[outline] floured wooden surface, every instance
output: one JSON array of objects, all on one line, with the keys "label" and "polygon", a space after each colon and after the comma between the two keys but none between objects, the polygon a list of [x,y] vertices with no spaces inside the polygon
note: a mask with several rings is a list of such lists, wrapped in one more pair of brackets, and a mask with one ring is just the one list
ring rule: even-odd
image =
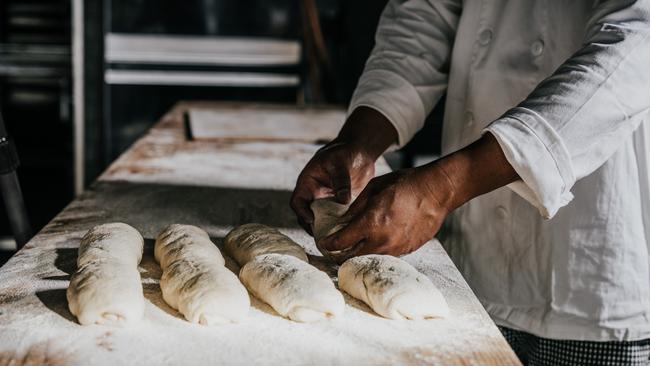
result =
[{"label": "floured wooden surface", "polygon": [[346,110],[337,108],[297,109],[287,110],[285,107],[271,104],[248,104],[242,106],[238,104],[223,104],[228,108],[215,109],[198,107],[188,109],[189,123],[193,138],[197,140],[266,140],[299,141],[306,142],[329,141],[336,137],[345,120]]},{"label": "floured wooden surface", "polygon": [[[214,114],[219,114],[224,103],[193,103],[181,105],[165,117],[141,139],[136,142],[129,150],[114,162],[100,178],[100,180],[182,184],[188,185],[247,188],[259,188],[292,191],[298,174],[313,155],[323,145],[301,142],[276,142],[251,140],[243,142],[232,141],[187,140],[182,121],[184,112],[190,109],[209,111]],[[376,165],[376,175],[386,174],[390,169],[384,160],[380,159]],[[236,107],[240,114],[246,107]],[[232,103],[224,105],[230,109]],[[302,134],[307,134],[303,126]],[[329,114],[328,108],[324,113]]]},{"label": "floured wooden surface", "polygon": [[[321,323],[299,324],[280,317],[269,307],[253,298],[249,318],[242,324],[208,327],[190,324],[163,302],[158,284],[161,272],[153,257],[152,238],[169,223],[188,223],[204,228],[218,245],[233,225],[256,221],[276,227],[308,249],[311,262],[334,277],[336,268],[319,257],[312,238],[298,228],[288,202],[296,175],[317,147],[301,144],[289,146],[186,143],[182,139],[181,113],[188,105],[181,104],[123,156],[85,193],[72,203],[0,270],[0,364],[28,364],[81,365],[158,364],[162,365],[193,364],[369,365],[374,364],[499,365],[518,364],[514,355],[437,241],[433,241],[404,258],[433,280],[446,297],[452,313],[449,319],[412,322],[388,320],[375,315],[363,304],[346,295],[346,308],[343,317]],[[81,327],[68,311],[65,294],[70,275],[74,271],[79,239],[91,226],[110,221],[122,221],[134,226],[148,239],[140,268],[146,300],[145,317],[140,325],[126,329],[95,326]],[[233,158],[254,169],[237,171],[235,180],[224,168]],[[191,166],[199,162],[207,164],[202,170]],[[383,161],[378,164],[379,171],[388,169]],[[267,164],[249,161],[266,158]],[[228,267],[238,270],[231,260]],[[244,159],[249,153],[257,158]]]}]

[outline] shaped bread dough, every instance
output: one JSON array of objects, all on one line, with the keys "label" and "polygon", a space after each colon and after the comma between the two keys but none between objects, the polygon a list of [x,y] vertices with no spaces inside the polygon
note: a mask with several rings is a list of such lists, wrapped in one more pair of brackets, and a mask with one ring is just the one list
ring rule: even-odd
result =
[{"label": "shaped bread dough", "polygon": [[317,199],[313,201],[310,207],[314,216],[314,221],[312,225],[312,231],[317,248],[324,256],[329,257],[333,254],[337,255],[353,249],[353,248],[336,251],[329,251],[321,247],[319,243],[322,238],[329,236],[340,230],[347,225],[347,223],[339,221],[341,216],[343,216],[347,211],[350,205],[341,204],[335,201],[334,198],[329,197],[327,198]]},{"label": "shaped bread dough", "polygon": [[308,262],[307,255],[302,247],[276,229],[268,226],[256,223],[249,223],[235,228],[229,232],[225,239],[225,249],[228,254],[235,259],[240,266],[242,266],[254,258],[259,255],[271,253],[284,254],[293,256],[303,261]]},{"label": "shaped bread dough", "polygon": [[224,266],[225,261],[219,250],[212,242],[206,232],[195,226],[175,224],[169,226],[159,234],[155,244],[154,254],[156,259],[161,265],[163,272],[160,282],[163,298],[169,305],[183,314],[188,321],[204,325],[214,325],[241,321],[246,315],[250,306],[250,300],[247,292],[234,273]]},{"label": "shaped bread dough", "polygon": [[257,297],[268,304],[281,315],[297,322],[312,322],[334,317],[339,315],[343,312],[345,305],[342,294],[337,290],[328,275],[309,264],[291,255],[279,254],[265,254],[256,257],[242,267],[239,276],[246,287]]},{"label": "shaped bread dough", "polygon": [[88,231],[81,240],[77,262],[77,271],[72,275],[66,295],[70,312],[77,317],[80,324],[85,325],[95,324],[119,326],[123,326],[138,322],[142,318],[144,310],[144,297],[138,265],[142,257],[144,241],[139,232],[129,225],[122,223],[110,223],[97,226]]},{"label": "shaped bread dough", "polygon": [[220,251],[210,239],[209,235],[203,230],[198,227],[191,225],[171,224],[158,234],[154,249],[154,257],[163,269],[169,266],[170,262],[182,257],[196,255],[210,258],[221,266],[225,266],[225,260]]},{"label": "shaped bread dough", "polygon": [[449,316],[449,308],[442,294],[430,280],[405,261],[389,255],[366,255],[352,258],[343,263],[338,271],[339,283],[339,288],[370,306],[378,314],[389,319],[407,319],[416,320]]}]

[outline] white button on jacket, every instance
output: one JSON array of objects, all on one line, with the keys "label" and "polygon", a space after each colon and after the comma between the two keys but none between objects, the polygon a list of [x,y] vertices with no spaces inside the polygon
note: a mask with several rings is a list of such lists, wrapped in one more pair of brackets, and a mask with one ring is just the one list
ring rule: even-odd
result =
[{"label": "white button on jacket", "polygon": [[398,130],[400,144],[405,144],[422,125],[425,117],[443,94],[447,92],[443,134],[443,152],[450,153],[478,139],[486,131],[493,133],[522,180],[470,201],[450,216],[443,241],[450,255],[497,324],[550,338],[606,341],[650,338],[650,125],[644,122],[650,109],[650,0],[637,1],[431,0],[390,1],[379,23],[375,46],[351,102],[350,111],[361,105],[372,107],[384,114]]}]

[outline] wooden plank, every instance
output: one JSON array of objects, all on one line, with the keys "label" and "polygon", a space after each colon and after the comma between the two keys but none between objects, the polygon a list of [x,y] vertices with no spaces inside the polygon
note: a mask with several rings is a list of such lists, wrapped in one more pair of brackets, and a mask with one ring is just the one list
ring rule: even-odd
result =
[{"label": "wooden plank", "polygon": [[178,35],[132,34],[108,33],[105,39],[105,60],[110,63],[208,65],[217,66],[258,66],[299,65],[301,56],[301,46],[299,42],[293,40],[241,37],[219,37]]},{"label": "wooden plank", "polygon": [[[206,110],[216,114],[232,114],[234,110],[251,125],[255,121],[246,112],[257,115],[257,111],[272,108],[279,109],[279,105],[228,103],[219,102],[207,103],[194,102],[181,104],[175,108],[168,114],[142,138],[112,164],[98,180],[125,180],[135,182],[179,183],[191,185],[278,189],[292,191],[298,174],[321,145],[297,141],[286,142],[270,141],[266,138],[212,140],[208,139],[188,141],[184,129],[184,113],[190,110]],[[309,111],[294,109],[293,116],[311,116],[323,112],[317,119],[330,124],[340,123],[341,111],[327,107]],[[295,129],[302,129],[308,140],[315,141],[323,137],[320,130],[313,131],[310,138],[308,125],[303,126],[295,125]],[[384,159],[379,159],[376,165],[376,174],[382,174],[391,171]],[[285,106],[285,114],[292,115]]]},{"label": "wooden plank", "polygon": [[266,73],[238,72],[198,71],[146,70],[131,70],[112,69],[106,70],[104,79],[107,84],[116,85],[170,85],[193,86],[236,87],[297,87],[300,82],[299,76],[294,74]]},{"label": "wooden plank", "polygon": [[[438,285],[450,304],[452,314],[448,319],[417,322],[387,320],[375,315],[367,306],[347,296],[344,316],[334,320],[312,324],[298,324],[280,317],[268,306],[253,298],[249,319],[241,324],[213,327],[191,325],[163,302],[158,284],[161,270],[152,257],[152,239],[167,224],[177,222],[191,223],[203,227],[220,246],[223,236],[234,225],[253,221],[262,222],[279,228],[307,249],[312,263],[335,278],[336,268],[318,255],[312,239],[299,229],[287,204],[296,175],[318,146],[308,144],[187,142],[183,137],[182,113],[194,104],[180,104],[108,169],[93,186],[64,210],[0,270],[0,364],[46,363],[95,365],[134,364],[355,364],[518,365],[516,357],[437,241],[432,241],[404,258]],[[137,228],[147,240],[144,257],[140,267],[146,300],[145,315],[141,325],[127,329],[97,326],[81,327],[68,311],[65,296],[70,274],[75,270],[76,254],[80,238],[91,226],[108,221],[124,221]],[[245,165],[242,170],[231,170],[234,162]],[[388,168],[381,160],[377,166],[381,172]],[[229,260],[229,267],[236,271],[234,263]],[[272,170],[283,177],[273,177]]]},{"label": "wooden plank", "polygon": [[331,141],[336,137],[345,119],[346,111],[340,108],[307,108],[288,110],[285,106],[277,105],[244,105],[218,109],[206,108],[189,108],[189,124],[192,136],[195,140],[214,140],[297,141],[308,142]]}]

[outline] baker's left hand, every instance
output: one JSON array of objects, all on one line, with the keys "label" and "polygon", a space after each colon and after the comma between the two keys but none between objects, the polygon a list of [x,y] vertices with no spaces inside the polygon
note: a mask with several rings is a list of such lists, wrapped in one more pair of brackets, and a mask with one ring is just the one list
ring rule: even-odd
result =
[{"label": "baker's left hand", "polygon": [[422,167],[397,171],[372,179],[354,202],[340,221],[349,223],[341,231],[322,239],[319,243],[323,248],[334,253],[332,255],[337,262],[341,262],[350,257],[372,253],[379,254],[402,255],[416,250],[436,234],[450,209],[448,179],[443,172],[435,172],[435,167]]}]

